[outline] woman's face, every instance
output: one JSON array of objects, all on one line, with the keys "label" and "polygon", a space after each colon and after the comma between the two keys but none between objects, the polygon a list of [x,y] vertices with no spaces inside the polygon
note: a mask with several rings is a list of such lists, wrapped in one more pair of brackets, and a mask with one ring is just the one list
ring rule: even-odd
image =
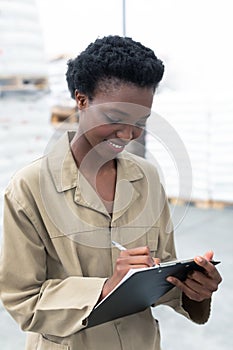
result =
[{"label": "woman's face", "polygon": [[96,93],[94,97],[91,101],[84,95],[76,93],[76,99],[80,112],[79,124],[82,135],[81,136],[85,142],[83,143],[87,152],[93,149],[104,158],[108,157],[113,158],[119,153],[123,151],[124,147],[131,141],[138,138],[141,134],[147,119],[150,115],[154,92],[152,88],[143,88],[125,84],[113,89],[111,86],[110,91],[105,92],[101,91]]}]

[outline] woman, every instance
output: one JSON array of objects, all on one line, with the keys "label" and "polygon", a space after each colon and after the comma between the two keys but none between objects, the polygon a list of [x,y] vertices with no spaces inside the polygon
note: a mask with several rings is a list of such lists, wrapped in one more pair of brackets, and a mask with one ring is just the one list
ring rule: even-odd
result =
[{"label": "woman", "polygon": [[[169,212],[165,196],[155,168],[142,158],[128,153],[123,149],[129,142],[139,138],[149,116],[155,90],[163,75],[164,67],[152,50],[129,38],[110,36],[97,40],[73,60],[68,61],[67,80],[69,89],[79,108],[79,126],[77,132],[65,134],[47,155],[18,172],[11,181],[5,193],[4,230],[0,278],[1,282],[1,298],[6,308],[28,335],[26,349],[72,349],[101,349],[121,350],[137,349],[160,350],[160,338],[158,324],[152,316],[150,309],[88,329],[88,317],[97,303],[110,293],[130,268],[150,267],[160,260],[168,261],[176,258],[172,232],[167,234],[166,229],[169,219]],[[202,257],[195,257],[196,263],[204,267],[204,272],[194,272],[183,283],[173,277],[168,280],[176,286],[158,302],[170,305],[178,312],[198,323],[205,323],[209,316],[211,296],[222,279],[215,267],[210,262],[214,253],[208,252]],[[126,250],[120,251],[111,245],[111,241],[117,241],[126,246]]]}]

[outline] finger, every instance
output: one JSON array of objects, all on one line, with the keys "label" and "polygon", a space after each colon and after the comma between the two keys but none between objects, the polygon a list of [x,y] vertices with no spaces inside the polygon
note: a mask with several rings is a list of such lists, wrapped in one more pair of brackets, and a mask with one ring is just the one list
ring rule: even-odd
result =
[{"label": "finger", "polygon": [[154,265],[159,265],[161,261],[159,258],[152,258],[154,263]]},{"label": "finger", "polygon": [[191,288],[187,285],[174,277],[169,276],[167,279],[167,281],[171,283],[178,288],[187,296],[192,300],[199,301],[199,302],[205,299],[210,298],[204,294],[197,291]]},{"label": "finger", "polygon": [[[120,256],[120,257],[124,258],[125,257],[138,257],[140,256],[147,257],[146,263],[148,267],[154,266],[155,264],[153,258],[151,257],[151,253],[149,247],[147,246],[143,246],[145,247],[139,247],[130,249],[123,251],[121,251]],[[136,262],[132,261],[133,264],[136,264],[134,263]]]},{"label": "finger", "polygon": [[129,264],[132,266],[138,264],[142,265],[146,265],[146,267],[150,267],[154,266],[154,261],[152,257],[148,256],[144,255],[146,256],[142,256],[136,257],[137,256],[130,257]]},{"label": "finger", "polygon": [[127,255],[129,256],[119,257],[117,260],[117,264],[120,265],[129,265],[130,267],[134,265],[145,265],[146,267],[150,267],[154,265],[154,261],[153,260],[150,256],[146,255],[133,256]]},{"label": "finger", "polygon": [[134,269],[147,268],[148,268],[148,265],[145,265],[141,264],[139,265],[131,265],[131,267],[129,268]]},{"label": "finger", "polygon": [[154,262],[152,258],[150,256],[144,255],[146,256],[131,256],[128,261],[128,262],[131,266],[139,264],[137,265],[146,265],[146,267],[149,267],[154,266]]},{"label": "finger", "polygon": [[148,268],[148,266],[143,264],[137,264],[133,265],[117,265],[115,268],[115,270],[117,274],[118,278],[122,279],[130,269],[137,269]]},{"label": "finger", "polygon": [[203,257],[198,256],[194,258],[195,261],[198,265],[203,267],[204,269],[204,273],[218,284],[221,283],[222,279],[222,278],[215,266],[210,262],[208,261]]},{"label": "finger", "polygon": [[[211,290],[211,287],[209,288],[208,289],[206,285],[203,285],[197,281],[187,278],[184,283],[192,292],[194,292],[196,296],[198,294],[200,297],[205,299],[210,298],[214,290]],[[190,291],[189,292],[190,294]]]},{"label": "finger", "polygon": [[215,274],[216,270],[217,271],[214,265],[206,259],[205,258],[200,256],[196,256],[194,259],[194,260],[196,263],[198,265],[204,268],[205,272],[210,276],[214,274]]},{"label": "finger", "polygon": [[145,255],[150,256],[150,250],[148,246],[144,246],[142,247],[138,247],[131,250],[133,251],[129,250],[130,251],[130,255]]},{"label": "finger", "polygon": [[133,256],[148,255],[148,256],[150,255],[150,251],[149,247],[145,246],[141,247],[138,247],[129,249],[122,251],[121,251],[120,255],[122,256],[126,256],[128,255]]},{"label": "finger", "polygon": [[217,285],[222,282],[222,278],[220,274],[214,265],[203,257],[199,256],[198,256],[194,258],[195,261],[198,265],[203,267],[204,268],[204,272],[203,273],[205,274],[213,280]]},{"label": "finger", "polygon": [[219,281],[215,279],[213,279],[205,274],[199,271],[193,271],[188,277],[185,282],[189,280],[195,281],[206,289],[212,292],[216,291],[218,288]]},{"label": "finger", "polygon": [[172,284],[178,288],[183,292],[185,291],[185,286],[183,282],[182,282],[178,279],[172,276],[168,276],[166,279],[168,282]]},{"label": "finger", "polygon": [[209,261],[213,259],[214,253],[211,249],[210,251],[206,252],[203,257],[207,260]]}]

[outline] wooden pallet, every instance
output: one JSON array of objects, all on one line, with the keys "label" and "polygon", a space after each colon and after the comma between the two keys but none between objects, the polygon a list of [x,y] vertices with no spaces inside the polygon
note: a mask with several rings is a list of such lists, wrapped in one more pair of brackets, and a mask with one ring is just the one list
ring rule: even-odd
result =
[{"label": "wooden pallet", "polygon": [[0,77],[0,92],[13,91],[27,91],[40,90],[44,90],[49,87],[48,86],[48,81],[47,77],[33,76],[29,76],[23,75],[21,76],[14,76]]},{"label": "wooden pallet", "polygon": [[197,208],[206,209],[223,209],[227,207],[233,207],[233,202],[228,202],[212,200],[196,200],[198,199],[187,201],[189,200],[179,198],[175,198],[171,197],[173,198],[168,198],[170,204],[174,205],[183,206],[189,205],[193,206]]},{"label": "wooden pallet", "polygon": [[63,122],[66,121],[70,123],[77,123],[77,111],[76,107],[58,106],[53,106],[51,110],[51,117],[50,119],[52,124],[58,124]]}]

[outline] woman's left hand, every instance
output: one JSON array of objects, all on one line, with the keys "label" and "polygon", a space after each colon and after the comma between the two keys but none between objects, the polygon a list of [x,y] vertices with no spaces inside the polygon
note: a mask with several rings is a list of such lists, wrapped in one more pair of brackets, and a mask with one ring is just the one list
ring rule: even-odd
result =
[{"label": "woman's left hand", "polygon": [[218,286],[221,282],[222,278],[215,266],[209,261],[213,259],[213,252],[209,251],[202,257],[197,255],[194,259],[196,263],[204,268],[204,272],[198,271],[194,271],[190,273],[184,282],[182,282],[178,279],[170,275],[167,279],[170,283],[174,284],[177,287],[190,299],[199,302],[203,301],[203,300],[211,298],[213,292],[217,290]]}]

